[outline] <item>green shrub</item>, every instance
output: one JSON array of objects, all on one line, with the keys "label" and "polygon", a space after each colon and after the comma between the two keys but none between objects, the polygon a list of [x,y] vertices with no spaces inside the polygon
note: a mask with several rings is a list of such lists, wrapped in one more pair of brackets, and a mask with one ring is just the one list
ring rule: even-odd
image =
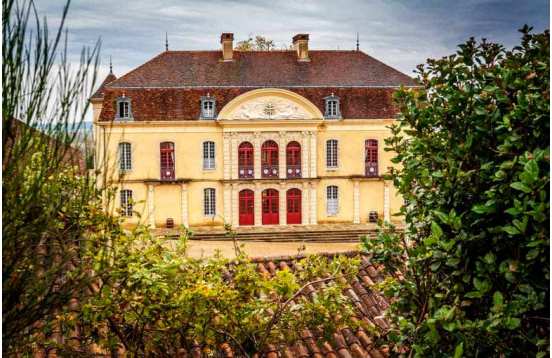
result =
[{"label": "green shrub", "polygon": [[507,52],[502,46],[484,40],[478,44],[472,39],[460,46],[456,54],[418,66],[418,74],[421,87],[416,89],[402,89],[395,94],[401,112],[385,149],[397,152],[393,162],[400,165],[390,173],[405,203],[401,210],[406,222],[405,231],[400,233],[391,228],[384,228],[376,240],[364,240],[363,244],[395,279],[388,279],[383,289],[396,300],[389,312],[394,324],[390,336],[397,344],[412,350],[415,356],[544,356],[549,354],[549,169],[549,99],[549,32],[533,35],[527,25],[522,31],[522,44]]}]

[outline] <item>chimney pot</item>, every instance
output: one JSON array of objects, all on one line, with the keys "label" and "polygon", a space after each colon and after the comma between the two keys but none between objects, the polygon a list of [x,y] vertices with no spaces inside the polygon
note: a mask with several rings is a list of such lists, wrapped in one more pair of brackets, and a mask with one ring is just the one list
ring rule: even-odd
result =
[{"label": "chimney pot", "polygon": [[232,61],[233,59],[233,41],[234,37],[233,33],[222,33],[221,36],[222,52],[223,56],[222,60],[225,61]]},{"label": "chimney pot", "polygon": [[297,53],[298,59],[298,61],[310,61],[308,50],[309,34],[296,34],[293,38],[293,45]]}]

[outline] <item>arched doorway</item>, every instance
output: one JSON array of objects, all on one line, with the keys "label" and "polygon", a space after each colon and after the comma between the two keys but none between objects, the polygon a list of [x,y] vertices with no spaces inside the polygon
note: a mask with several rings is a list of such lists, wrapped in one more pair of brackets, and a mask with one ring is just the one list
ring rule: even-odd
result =
[{"label": "arched doorway", "polygon": [[248,189],[244,189],[239,192],[239,225],[242,226],[250,225],[254,225],[254,192]]},{"label": "arched doorway", "polygon": [[288,190],[287,193],[287,224],[301,224],[302,220],[302,216],[301,215],[302,211],[301,200],[301,190],[294,188]]},{"label": "arched doorway", "polygon": [[262,193],[262,225],[275,225],[279,224],[279,192],[275,189],[265,189]]}]

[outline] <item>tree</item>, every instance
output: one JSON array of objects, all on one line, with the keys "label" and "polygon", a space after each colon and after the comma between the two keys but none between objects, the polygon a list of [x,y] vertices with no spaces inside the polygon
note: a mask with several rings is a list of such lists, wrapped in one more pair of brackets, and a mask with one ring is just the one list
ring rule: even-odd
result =
[{"label": "tree", "polygon": [[[134,355],[166,355],[180,349],[194,351],[197,347],[208,354],[227,346],[245,357],[265,350],[271,345],[282,345],[295,341],[303,328],[320,329],[327,336],[344,325],[352,326],[353,306],[343,291],[347,283],[345,277],[355,274],[359,262],[345,258],[336,258],[330,262],[319,257],[311,257],[300,263],[306,268],[298,273],[283,269],[273,277],[260,274],[243,253],[233,263],[218,256],[207,260],[194,260],[186,256],[184,237],[175,249],[164,240],[153,236],[146,227],[140,226],[131,231],[123,230],[120,218],[106,214],[104,210],[115,191],[114,187],[96,188],[96,178],[74,166],[68,155],[73,149],[93,88],[98,61],[99,44],[90,51],[84,49],[78,67],[70,67],[62,38],[68,3],[64,8],[60,26],[53,39],[38,16],[33,2],[22,3],[10,0],[3,2],[3,208],[2,248],[3,294],[3,354],[28,357],[32,354],[79,356],[91,353],[114,354],[123,348]],[[305,290],[315,284],[323,286],[312,301],[306,298]],[[273,46],[271,41],[265,41],[266,48]]]},{"label": "tree", "polygon": [[549,224],[550,179],[549,132],[549,75],[549,31],[534,35],[526,25],[521,31],[523,35],[521,44],[508,51],[501,46],[484,40],[478,44],[472,39],[460,46],[457,53],[419,66],[417,75],[422,88],[401,90],[396,93],[400,114],[385,148],[397,153],[393,161],[401,166],[392,170],[391,177],[406,203],[401,210],[406,222],[404,233],[392,228],[383,228],[376,241],[364,240],[363,245],[385,267],[390,277],[382,289],[396,300],[389,313],[394,325],[389,337],[419,357],[463,356],[544,356],[549,354]]},{"label": "tree", "polygon": [[236,44],[235,50],[244,51],[270,51],[275,49],[275,45],[273,41],[262,36],[257,35],[254,40],[251,36],[246,40],[241,41]]},{"label": "tree", "polygon": [[29,350],[33,342],[60,341],[61,333],[55,317],[67,307],[72,299],[80,298],[94,278],[85,259],[105,246],[99,232],[108,232],[113,220],[102,212],[94,182],[74,161],[73,154],[77,152],[73,145],[82,123],[94,83],[98,58],[99,44],[91,49],[82,49],[80,63],[72,66],[68,62],[63,27],[68,8],[66,4],[61,19],[61,24],[51,37],[47,27],[39,18],[33,2],[8,1],[3,1],[2,127],[3,135],[2,229],[3,315],[2,341],[4,354],[22,353]]}]

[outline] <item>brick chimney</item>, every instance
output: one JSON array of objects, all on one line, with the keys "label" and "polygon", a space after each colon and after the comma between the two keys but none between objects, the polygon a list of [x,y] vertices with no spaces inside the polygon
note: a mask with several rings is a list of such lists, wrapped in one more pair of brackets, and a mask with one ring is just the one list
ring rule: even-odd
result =
[{"label": "brick chimney", "polygon": [[293,37],[293,45],[297,53],[298,59],[298,61],[310,61],[308,52],[308,48],[309,34],[298,34]]},{"label": "brick chimney", "polygon": [[225,61],[232,61],[233,59],[233,37],[234,39],[233,33],[222,33],[221,35],[222,53],[223,57],[222,60]]}]

